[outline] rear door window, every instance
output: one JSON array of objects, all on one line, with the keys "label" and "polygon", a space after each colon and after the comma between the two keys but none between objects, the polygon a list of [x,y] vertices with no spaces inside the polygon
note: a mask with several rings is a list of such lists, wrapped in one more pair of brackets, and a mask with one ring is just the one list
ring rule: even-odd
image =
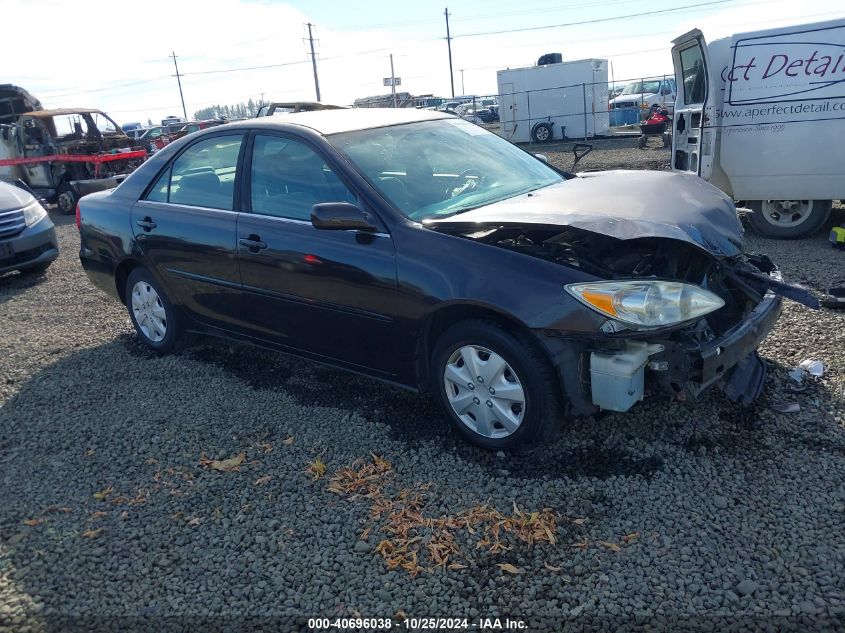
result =
[{"label": "rear door window", "polygon": [[234,203],[235,180],[239,155],[243,137],[239,135],[226,135],[204,139],[186,149],[160,177],[147,195],[146,199],[152,201],[232,211]]},{"label": "rear door window", "polygon": [[703,103],[705,101],[706,87],[706,80],[705,65],[703,60],[701,48],[697,45],[693,45],[679,52],[683,82],[683,89],[684,105]]}]

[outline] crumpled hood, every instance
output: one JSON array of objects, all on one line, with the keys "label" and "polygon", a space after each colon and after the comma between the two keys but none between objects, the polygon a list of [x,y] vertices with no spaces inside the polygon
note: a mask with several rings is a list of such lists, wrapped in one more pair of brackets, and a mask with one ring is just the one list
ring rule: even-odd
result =
[{"label": "crumpled hood", "polygon": [[575,178],[538,190],[440,220],[426,221],[426,226],[446,228],[450,226],[516,225],[568,226],[624,240],[651,237],[674,239],[689,243],[717,256],[733,256],[742,252],[743,229],[731,199],[719,190],[696,176],[677,172],[620,170],[584,173]]},{"label": "crumpled hood", "polygon": [[25,207],[34,201],[33,196],[24,190],[10,184],[4,182],[0,182],[0,212],[15,210],[19,210]]}]

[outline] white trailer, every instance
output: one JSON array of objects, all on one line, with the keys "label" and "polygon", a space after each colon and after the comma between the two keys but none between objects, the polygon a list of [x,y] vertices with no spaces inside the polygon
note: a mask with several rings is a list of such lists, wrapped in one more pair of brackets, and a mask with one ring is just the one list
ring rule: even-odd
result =
[{"label": "white trailer", "polygon": [[754,211],[749,220],[758,233],[775,238],[797,238],[810,235],[826,223],[834,199],[845,199],[845,18],[825,22],[739,34],[707,44],[701,32],[696,29],[674,40],[672,52],[678,90],[674,111],[672,167],[676,170],[696,173]]},{"label": "white trailer", "polygon": [[586,138],[607,134],[609,129],[609,119],[607,105],[608,63],[603,59],[587,59],[515,69],[497,71],[501,136],[513,142],[542,142],[562,139],[564,135],[568,138]]}]

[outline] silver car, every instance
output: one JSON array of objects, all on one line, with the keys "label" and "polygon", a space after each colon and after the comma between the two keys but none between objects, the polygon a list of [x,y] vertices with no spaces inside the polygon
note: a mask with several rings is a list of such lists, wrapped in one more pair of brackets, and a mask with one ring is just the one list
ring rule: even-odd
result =
[{"label": "silver car", "polygon": [[22,272],[43,272],[58,256],[59,252],[54,226],[42,204],[29,191],[0,181],[0,273],[18,270]]}]

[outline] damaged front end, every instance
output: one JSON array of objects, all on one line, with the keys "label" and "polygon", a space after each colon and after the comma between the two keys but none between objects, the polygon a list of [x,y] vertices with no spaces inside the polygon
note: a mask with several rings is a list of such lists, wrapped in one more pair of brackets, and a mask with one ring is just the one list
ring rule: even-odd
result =
[{"label": "damaged front end", "polygon": [[569,226],[477,226],[472,230],[457,231],[458,235],[580,270],[596,278],[594,283],[567,284],[566,291],[587,307],[607,318],[596,333],[568,332],[564,326],[539,331],[559,370],[572,415],[589,415],[597,410],[626,411],[647,396],[663,394],[678,400],[694,399],[709,386],[719,384],[730,399],[749,405],[761,392],[767,368],[755,351],[779,318],[783,296],[817,309],[819,302],[807,291],[784,283],[769,257],[744,254],[716,255],[688,242],[662,237],[646,237],[624,240]]}]

